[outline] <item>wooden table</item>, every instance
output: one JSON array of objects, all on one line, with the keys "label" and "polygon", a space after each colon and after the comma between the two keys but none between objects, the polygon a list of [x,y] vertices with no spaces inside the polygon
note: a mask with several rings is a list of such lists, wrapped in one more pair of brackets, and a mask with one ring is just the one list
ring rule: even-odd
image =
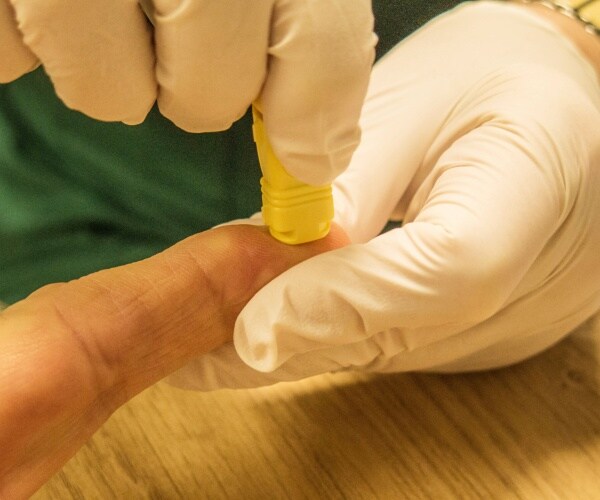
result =
[{"label": "wooden table", "polygon": [[547,352],[520,365],[498,371],[457,376],[415,375],[370,376],[358,374],[327,375],[296,383],[249,391],[185,392],[160,383],[121,408],[94,437],[34,498],[41,499],[277,499],[282,498],[347,499],[455,498],[600,499],[600,316],[583,325],[573,336]]}]

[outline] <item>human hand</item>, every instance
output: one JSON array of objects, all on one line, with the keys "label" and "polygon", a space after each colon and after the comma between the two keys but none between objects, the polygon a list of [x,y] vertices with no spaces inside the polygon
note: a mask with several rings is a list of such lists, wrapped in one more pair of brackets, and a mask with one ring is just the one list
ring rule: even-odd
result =
[{"label": "human hand", "polygon": [[67,105],[96,119],[134,124],[143,121],[156,99],[162,113],[180,127],[191,132],[207,132],[227,129],[242,115],[253,101],[260,97],[267,131],[274,150],[290,173],[302,181],[318,185],[328,183],[346,167],[359,141],[360,132],[357,124],[374,56],[373,17],[369,0],[254,0],[223,0],[219,1],[143,0],[154,25],[153,31],[136,0],[80,0],[76,2],[58,1],[33,3],[25,0],[0,0],[0,83],[13,80],[41,63],[51,79],[58,95]]},{"label": "human hand", "polygon": [[[234,339],[237,355],[230,345],[194,361],[172,378],[173,383],[194,388],[241,387],[299,378],[322,372],[358,368],[382,372],[418,370],[454,371],[486,369],[517,362],[552,345],[600,308],[600,134],[600,87],[592,67],[552,25],[519,6],[493,2],[478,2],[460,7],[434,21],[401,44],[376,65],[362,117],[363,139],[347,171],[334,183],[336,218],[355,244],[302,263],[278,277],[258,292],[237,317]],[[378,236],[390,217],[403,220],[403,227]]]},{"label": "human hand", "polygon": [[265,228],[239,225],[220,228],[193,236],[153,257],[137,263],[99,272],[72,282],[49,285],[0,313],[0,477],[0,499],[26,499],[69,459],[121,404],[191,359],[230,341],[236,315],[257,289],[289,267],[318,253],[344,245],[348,240],[337,226],[325,240],[290,248],[271,238]]}]

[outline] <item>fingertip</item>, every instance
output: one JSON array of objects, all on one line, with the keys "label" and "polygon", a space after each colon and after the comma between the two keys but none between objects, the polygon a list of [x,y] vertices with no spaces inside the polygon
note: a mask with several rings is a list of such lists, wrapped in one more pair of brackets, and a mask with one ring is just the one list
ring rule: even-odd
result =
[{"label": "fingertip", "polygon": [[325,1],[281,2],[276,10],[269,50],[269,72],[261,94],[265,126],[274,151],[290,174],[307,183],[316,185],[329,183],[347,167],[360,139],[359,117],[367,90],[371,69],[374,59],[376,38],[373,33],[373,16],[369,1],[342,2],[335,0]]},{"label": "fingertip", "polygon": [[150,112],[154,106],[156,99],[156,92],[148,92],[148,93],[145,99],[140,99],[139,104],[134,112],[125,118],[120,120],[123,123],[130,126],[134,126],[139,125],[144,122]]},{"label": "fingertip", "polygon": [[[274,371],[293,357],[296,350],[292,345],[293,330],[297,325],[292,306],[288,302],[289,284],[295,284],[295,280],[272,281],[284,278],[284,273],[299,264],[323,253],[336,250],[351,243],[342,227],[334,223],[327,237],[317,241],[295,246],[286,245],[272,238],[264,228],[247,228],[256,236],[253,240],[257,254],[263,261],[259,268],[267,272],[262,274],[262,279],[254,281],[254,287],[244,307],[236,318],[233,336],[234,346],[242,361],[255,370],[265,373]],[[265,263],[264,259],[272,259]],[[284,336],[288,341],[283,341]]]},{"label": "fingertip", "polygon": [[276,125],[271,128],[276,129],[269,136],[275,154],[289,174],[303,182],[315,186],[329,184],[348,167],[353,154],[359,144],[361,134],[360,129],[357,125],[344,132],[343,137],[333,138],[327,137],[328,133],[314,134],[310,131],[302,130],[307,124],[310,129],[310,123],[298,123],[298,130],[288,130],[285,136],[282,136]]},{"label": "fingertip", "polygon": [[154,0],[153,2],[155,15],[162,16],[168,16],[174,13],[185,4],[185,0]]},{"label": "fingertip", "polygon": [[[219,109],[214,109],[214,103],[202,105],[198,99],[191,98],[183,91],[181,95],[174,91],[168,91],[162,85],[157,100],[158,108],[161,114],[179,128],[190,133],[202,133],[219,132],[227,130],[238,120],[244,115],[249,104],[244,105],[243,110],[239,109],[233,111],[219,107]],[[181,96],[186,96],[190,99],[187,99]],[[221,102],[227,101],[222,99]]]},{"label": "fingertip", "polygon": [[[238,316],[234,329],[233,340],[234,348],[243,362],[255,370],[264,373],[271,372],[278,368],[279,363],[278,359],[277,346],[273,339],[267,339],[262,333],[268,332],[268,328],[261,328],[260,324],[253,320],[251,328],[248,328],[246,324],[247,314]],[[252,331],[252,336],[248,335],[248,330]]]},{"label": "fingertip", "polygon": [[[68,108],[82,113],[96,120],[107,122],[121,122],[127,125],[138,125],[145,121],[156,100],[156,89],[151,79],[146,78],[140,80],[136,90],[114,94],[107,93],[103,87],[99,88],[94,86],[91,88],[81,81],[64,80],[54,77],[56,94]],[[143,85],[147,88],[142,90]]]},{"label": "fingertip", "polygon": [[324,243],[328,250],[334,250],[351,244],[352,240],[342,226],[334,222],[331,225],[330,232],[326,238]]},{"label": "fingertip", "polygon": [[241,118],[260,93],[267,69],[267,53],[271,12],[271,1],[251,2],[236,0],[202,1],[163,0],[155,2],[155,43],[157,58],[156,74],[159,87],[158,104],[162,114],[180,128],[193,133],[215,132],[229,129],[233,123]]}]

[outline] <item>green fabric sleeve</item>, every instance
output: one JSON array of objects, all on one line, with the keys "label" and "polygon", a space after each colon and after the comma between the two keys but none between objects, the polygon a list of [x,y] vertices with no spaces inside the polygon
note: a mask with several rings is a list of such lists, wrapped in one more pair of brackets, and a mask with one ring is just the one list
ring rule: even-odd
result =
[{"label": "green fabric sleeve", "polygon": [[[147,257],[188,236],[224,221],[247,216],[260,209],[259,168],[251,135],[250,118],[248,114],[227,132],[212,134],[188,134],[176,128],[154,109],[142,125],[134,126],[97,122],[67,108],[58,100],[46,75],[39,69],[13,83],[0,87],[0,301],[14,302],[46,283],[69,280],[94,271]],[[379,38],[379,56],[425,21],[458,2],[438,1],[429,2],[380,0],[374,2]]]},{"label": "green fabric sleeve", "polygon": [[189,235],[230,219],[245,216],[260,209],[259,170],[247,116],[226,133],[206,134],[188,134],[175,127],[154,109],[143,124],[133,127],[120,124],[101,123],[69,110],[57,99],[45,74],[39,69],[14,83],[0,88],[0,301],[13,302],[45,283],[71,279],[93,271],[146,257]]}]

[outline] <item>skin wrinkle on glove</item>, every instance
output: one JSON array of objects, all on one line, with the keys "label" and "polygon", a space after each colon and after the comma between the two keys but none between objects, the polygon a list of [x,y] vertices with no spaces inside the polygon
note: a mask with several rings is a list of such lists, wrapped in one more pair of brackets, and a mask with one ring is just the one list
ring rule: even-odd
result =
[{"label": "skin wrinkle on glove", "polygon": [[[234,338],[235,350],[229,345],[194,361],[170,378],[176,385],[203,390],[224,387],[248,387],[352,368],[384,372],[481,370],[507,365],[534,355],[558,341],[600,309],[600,278],[596,250],[600,244],[600,225],[596,223],[600,207],[600,86],[592,65],[555,26],[522,6],[485,1],[461,6],[433,21],[394,49],[376,65],[361,120],[363,139],[347,171],[335,181],[336,218],[355,244],[302,263],[273,280],[251,300],[238,317]],[[402,228],[376,236],[391,214],[404,221]],[[432,81],[444,84],[436,93]]]}]

